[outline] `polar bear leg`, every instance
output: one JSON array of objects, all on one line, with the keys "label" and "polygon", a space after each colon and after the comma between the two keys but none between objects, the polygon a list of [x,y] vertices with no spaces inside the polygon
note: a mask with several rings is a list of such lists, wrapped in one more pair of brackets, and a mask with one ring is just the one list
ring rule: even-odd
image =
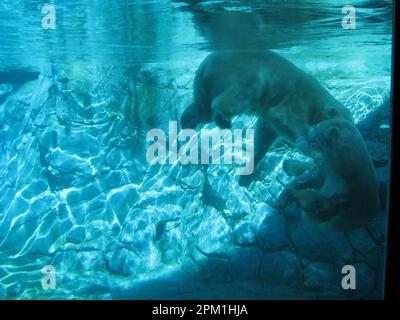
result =
[{"label": "polar bear leg", "polygon": [[256,125],[255,129],[254,152],[254,167],[255,169],[253,173],[249,175],[242,175],[239,180],[239,185],[242,186],[248,187],[255,177],[256,177],[257,165],[268,151],[271,146],[277,138],[277,134],[274,129],[265,125],[262,119],[258,119]]}]

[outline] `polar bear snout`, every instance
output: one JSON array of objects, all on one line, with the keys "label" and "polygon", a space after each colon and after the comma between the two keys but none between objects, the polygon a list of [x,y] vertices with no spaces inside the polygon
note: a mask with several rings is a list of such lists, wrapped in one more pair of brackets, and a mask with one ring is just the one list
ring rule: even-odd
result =
[{"label": "polar bear snout", "polygon": [[306,156],[310,157],[314,159],[318,159],[321,155],[321,151],[316,142],[306,136],[301,136],[303,137],[300,137],[296,140],[295,147]]}]

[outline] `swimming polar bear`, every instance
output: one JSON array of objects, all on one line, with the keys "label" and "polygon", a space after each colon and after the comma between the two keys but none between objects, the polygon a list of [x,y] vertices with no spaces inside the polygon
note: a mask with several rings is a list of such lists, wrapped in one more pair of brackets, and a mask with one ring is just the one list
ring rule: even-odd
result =
[{"label": "swimming polar bear", "polygon": [[[348,109],[333,97],[313,78],[279,55],[270,51],[258,51],[244,50],[242,51],[221,51],[212,53],[205,58],[196,72],[193,91],[194,99],[193,103],[184,111],[180,121],[182,129],[189,128],[193,129],[199,124],[214,121],[221,128],[230,128],[232,117],[243,114],[254,115],[258,116],[255,132],[254,151],[254,163],[255,167],[276,140],[281,139],[290,145],[294,145],[297,138],[306,135],[311,127],[324,120],[336,118],[354,122]],[[256,175],[240,176],[239,184],[247,187]]]}]

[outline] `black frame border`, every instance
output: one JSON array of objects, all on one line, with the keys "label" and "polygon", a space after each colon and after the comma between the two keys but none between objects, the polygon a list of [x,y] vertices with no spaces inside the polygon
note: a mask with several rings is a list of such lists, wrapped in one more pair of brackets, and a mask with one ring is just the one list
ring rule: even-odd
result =
[{"label": "black frame border", "polygon": [[399,193],[399,182],[400,174],[399,169],[400,161],[399,156],[400,152],[399,148],[400,144],[399,140],[400,112],[400,76],[399,63],[400,59],[399,55],[400,49],[400,32],[399,13],[400,3],[393,2],[394,9],[393,12],[394,25],[393,23],[392,79],[392,126],[391,149],[390,179],[389,194],[390,199],[389,206],[389,211],[387,223],[386,263],[385,286],[385,300],[400,301],[400,219],[398,203]]}]

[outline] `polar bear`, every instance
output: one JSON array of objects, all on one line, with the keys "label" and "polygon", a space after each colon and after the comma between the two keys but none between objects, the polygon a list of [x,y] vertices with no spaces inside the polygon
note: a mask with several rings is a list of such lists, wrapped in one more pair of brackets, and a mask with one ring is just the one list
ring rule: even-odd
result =
[{"label": "polar bear", "polygon": [[323,121],[311,128],[307,135],[298,139],[296,146],[304,154],[316,160],[316,166],[306,171],[294,179],[283,193],[296,201],[301,207],[306,218],[320,225],[322,229],[336,231],[348,230],[364,226],[378,211],[378,181],[373,164],[370,158],[362,136],[353,124],[346,120],[340,119],[333,119]]},{"label": "polar bear", "polygon": [[[198,124],[214,121],[221,128],[230,128],[232,117],[243,114],[259,116],[255,129],[254,164],[256,166],[275,141],[281,139],[290,145],[294,145],[296,139],[307,134],[312,126],[324,120],[336,118],[353,122],[350,112],[339,102],[334,98],[313,78],[279,55],[270,51],[260,51],[244,50],[242,51],[219,51],[212,53],[205,58],[196,72],[193,91],[194,99],[192,104],[184,111],[180,121],[182,129],[189,128],[195,128]],[[248,186],[254,177],[256,173],[246,176],[240,176],[239,185]]]}]

